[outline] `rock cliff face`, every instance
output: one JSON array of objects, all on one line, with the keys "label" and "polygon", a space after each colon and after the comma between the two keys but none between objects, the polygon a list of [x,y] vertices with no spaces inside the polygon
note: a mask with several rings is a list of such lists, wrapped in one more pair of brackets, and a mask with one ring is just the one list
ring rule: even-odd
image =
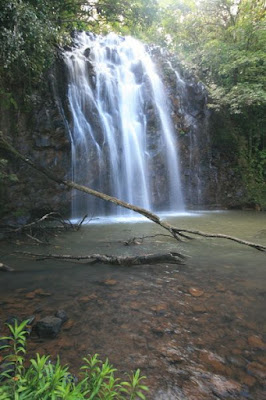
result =
[{"label": "rock cliff face", "polygon": [[[189,73],[182,68],[177,58],[163,52],[158,48],[152,48],[150,51],[164,82],[168,97],[171,114],[177,137],[181,162],[181,177],[185,201],[188,208],[235,207],[241,203],[244,192],[240,177],[236,174],[228,157],[216,148],[213,139],[214,134],[221,124],[221,119],[210,113],[207,107],[207,93],[203,85],[199,82]],[[35,162],[52,169],[54,173],[61,177],[71,178],[71,142],[68,127],[68,101],[66,97],[67,87],[66,70],[60,56],[48,78],[47,90],[40,92],[36,91],[31,97],[29,104],[29,109],[8,111],[1,109],[0,129],[5,135],[10,137],[13,144],[16,148]],[[43,214],[48,211],[57,210],[64,214],[69,214],[71,206],[71,193],[49,181],[38,173],[33,171],[28,167],[19,163],[15,164],[10,162],[9,167],[11,171],[17,174],[18,182],[8,182],[1,190],[2,217],[6,216],[25,220],[29,217]],[[156,127],[157,121],[152,107],[149,108],[147,103],[147,123],[149,131],[156,142]],[[162,172],[154,163],[154,176],[158,188],[163,180]],[[160,154],[155,154],[158,159],[159,166]],[[156,195],[160,201],[157,189]]]},{"label": "rock cliff face", "polygon": [[[63,62],[59,58],[47,80],[46,88],[39,91],[35,90],[22,109],[10,110],[1,109],[0,130],[8,137],[15,148],[35,162],[47,168],[51,168],[56,175],[66,178],[70,176],[71,168],[71,152],[70,141],[66,124],[61,109],[65,100],[64,92],[65,72]],[[1,188],[1,216],[4,222],[26,222],[30,217],[42,215],[49,211],[55,210],[64,214],[70,210],[70,193],[52,182],[22,163],[9,160],[8,165],[8,171],[16,174],[18,180],[14,182],[6,181]],[[4,158],[6,154],[1,154],[0,158]]]},{"label": "rock cliff face", "polygon": [[185,201],[188,208],[232,208],[240,206],[245,194],[241,178],[233,167],[235,160],[216,146],[214,138],[216,135],[223,134],[223,124],[222,117],[209,110],[207,106],[208,94],[203,84],[196,79],[191,72],[185,70],[177,57],[155,47],[150,51],[163,79],[168,95],[172,117],[179,145],[179,154],[181,165],[181,177]]}]

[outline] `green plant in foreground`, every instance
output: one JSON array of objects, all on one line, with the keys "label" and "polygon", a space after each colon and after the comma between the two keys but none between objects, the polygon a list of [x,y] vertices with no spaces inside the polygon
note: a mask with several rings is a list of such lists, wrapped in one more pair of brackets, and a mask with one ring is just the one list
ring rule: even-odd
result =
[{"label": "green plant in foreground", "polygon": [[67,366],[62,366],[58,357],[57,363],[52,363],[49,356],[36,354],[36,358],[30,360],[30,366],[25,368],[25,361],[24,357],[26,353],[27,321],[23,321],[20,325],[16,320],[13,325],[7,324],[10,331],[10,336],[1,337],[0,340],[8,341],[8,343],[0,346],[0,350],[4,350],[7,354],[3,358],[3,363],[5,367],[0,372],[0,400],[80,400],[84,399],[95,400],[111,400],[115,399],[120,400],[131,400],[138,399],[145,400],[144,392],[149,389],[140,382],[146,377],[140,375],[139,369],[129,377],[129,381],[122,381],[113,375],[116,371],[107,359],[104,363],[99,359],[97,354],[89,358],[83,358],[85,364],[80,368],[82,377],[79,381],[70,373]]}]

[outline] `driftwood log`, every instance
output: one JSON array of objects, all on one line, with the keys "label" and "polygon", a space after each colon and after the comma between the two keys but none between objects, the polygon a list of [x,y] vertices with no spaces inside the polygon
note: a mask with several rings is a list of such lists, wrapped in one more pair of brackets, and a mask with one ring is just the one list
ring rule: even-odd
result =
[{"label": "driftwood log", "polygon": [[18,253],[27,256],[35,257],[39,260],[53,259],[69,261],[77,260],[78,261],[85,261],[90,264],[101,263],[115,265],[131,266],[132,265],[155,264],[165,263],[176,264],[184,264],[183,260],[186,258],[182,254],[174,252],[166,253],[153,254],[149,254],[138,256],[114,256],[97,254],[93,254],[85,256],[60,255],[54,254],[38,254],[27,252],[16,252]]},{"label": "driftwood log", "polygon": [[254,248],[260,251],[266,251],[266,246],[237,238],[229,235],[208,233],[196,230],[191,230],[175,227],[166,222],[161,220],[157,215],[143,208],[131,204],[95,190],[68,180],[65,180],[56,176],[48,169],[34,163],[28,158],[24,156],[19,152],[6,140],[0,131],[0,149],[9,154],[13,158],[20,160],[41,173],[51,180],[57,183],[65,186],[71,189],[75,189],[106,201],[131,210],[142,215],[160,226],[169,232],[175,239],[180,241],[184,238],[188,238],[187,234],[190,234],[203,237],[225,239]]}]

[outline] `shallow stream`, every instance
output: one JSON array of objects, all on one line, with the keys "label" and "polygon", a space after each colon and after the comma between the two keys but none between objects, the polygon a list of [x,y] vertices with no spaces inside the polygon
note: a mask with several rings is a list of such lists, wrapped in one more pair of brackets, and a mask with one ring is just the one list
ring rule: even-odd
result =
[{"label": "shallow stream", "polygon": [[[59,309],[64,309],[70,318],[56,339],[40,339],[33,333],[28,341],[29,354],[48,352],[54,357],[59,354],[63,362],[71,364],[71,370],[77,373],[82,358],[88,354],[98,353],[103,360],[107,356],[111,363],[122,373],[140,368],[147,377],[147,383],[151,389],[148,398],[155,400],[247,399],[258,400],[266,399],[265,391],[266,371],[266,325],[265,320],[266,298],[266,254],[251,248],[221,239],[200,238],[180,243],[169,237],[156,235],[168,235],[159,227],[147,221],[102,224],[91,221],[87,226],[83,226],[80,231],[58,235],[50,246],[30,245],[18,240],[16,244],[6,244],[1,246],[0,260],[16,269],[15,273],[0,273],[0,330],[7,318],[13,315],[23,318],[33,315],[38,319],[53,314]],[[173,225],[185,228],[232,235],[254,242],[266,244],[266,213],[227,212],[215,212],[195,213],[168,219]],[[31,252],[82,255],[93,253],[126,255],[172,251],[180,251],[188,256],[185,265],[162,264],[133,267],[112,267],[99,264],[91,265],[81,265],[76,262],[50,261],[39,261],[13,254],[18,250]],[[155,236],[137,240],[137,244],[125,246],[124,241],[142,236]],[[37,293],[27,296],[37,289],[42,289],[46,296]]]}]

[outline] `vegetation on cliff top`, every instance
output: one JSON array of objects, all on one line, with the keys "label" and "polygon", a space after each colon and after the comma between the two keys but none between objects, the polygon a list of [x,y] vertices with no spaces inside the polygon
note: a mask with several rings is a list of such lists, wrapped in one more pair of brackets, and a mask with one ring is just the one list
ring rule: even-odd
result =
[{"label": "vegetation on cliff top", "polygon": [[265,146],[266,130],[265,118],[266,102],[265,80],[266,76],[266,23],[265,0],[161,0],[162,25],[159,39],[166,44],[184,60],[207,87],[210,95],[209,100],[209,106],[223,116],[226,128],[212,135],[219,150],[227,154],[232,154],[236,161],[236,168],[241,172],[246,185],[248,196],[247,201],[253,204],[266,205],[266,189],[265,185],[266,171],[266,150]]}]

